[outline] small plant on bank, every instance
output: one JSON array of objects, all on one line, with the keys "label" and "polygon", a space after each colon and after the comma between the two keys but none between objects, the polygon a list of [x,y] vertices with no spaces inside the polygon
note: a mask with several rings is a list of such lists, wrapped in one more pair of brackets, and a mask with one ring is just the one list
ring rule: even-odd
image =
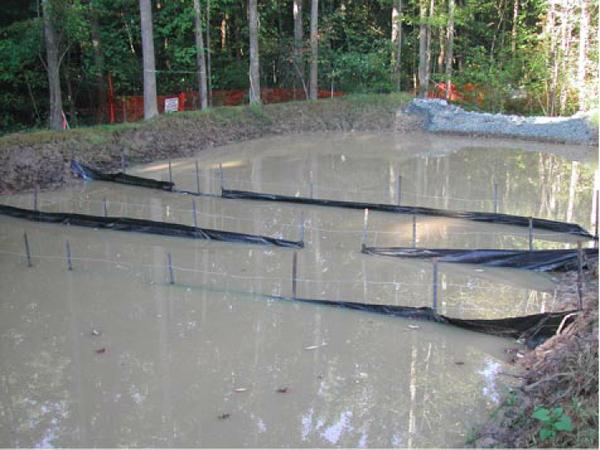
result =
[{"label": "small plant on bank", "polygon": [[554,438],[558,432],[572,432],[574,429],[571,419],[566,413],[565,415],[563,408],[559,407],[550,409],[537,406],[532,414],[532,418],[536,419],[542,422],[542,427],[539,432],[539,436],[542,441],[545,441]]}]

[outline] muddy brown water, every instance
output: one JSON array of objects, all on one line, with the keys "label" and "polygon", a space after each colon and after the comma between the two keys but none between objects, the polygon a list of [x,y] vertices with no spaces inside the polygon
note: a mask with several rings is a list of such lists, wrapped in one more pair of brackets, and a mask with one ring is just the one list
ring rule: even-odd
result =
[{"label": "muddy brown water", "polygon": [[[512,381],[504,349],[517,345],[512,341],[445,326],[319,306],[269,300],[265,295],[291,295],[292,249],[218,243],[31,223],[0,217],[0,446],[268,446],[422,447],[463,445],[467,431],[492,410]],[[218,193],[222,163],[226,187],[304,196],[312,190],[317,197],[380,202],[397,201],[397,175],[402,175],[402,203],[425,206],[490,211],[494,181],[498,184],[500,211],[570,221],[590,227],[592,164],[581,162],[572,183],[571,162],[552,153],[486,148],[486,141],[476,141],[468,148],[444,148],[444,138],[437,138],[430,149],[404,135],[331,134],[262,139],[198,154],[201,191]],[[429,307],[432,301],[432,263],[359,254],[363,223],[362,211],[198,197],[195,201],[199,226],[298,239],[304,217],[306,248],[298,252],[298,296]],[[461,318],[495,318],[549,311],[556,307],[555,286],[550,275],[515,270],[444,264],[440,265],[439,302],[441,313]],[[193,224],[191,197],[107,183],[93,182],[39,195],[42,210],[102,214],[105,198],[109,214]],[[521,228],[417,216],[418,246],[480,248],[526,248],[527,232]],[[371,212],[367,239],[370,245],[411,245],[412,217]],[[195,159],[172,161],[172,173],[178,188],[196,190]],[[536,231],[536,248],[555,248],[575,245],[575,237]],[[162,162],[128,169],[130,173],[167,180],[169,164]],[[3,203],[31,207],[30,194],[2,198]],[[30,269],[24,256],[23,232],[27,232],[33,257]],[[71,246],[73,271],[66,270],[65,241]],[[169,284],[167,253],[172,256],[175,285]]]}]

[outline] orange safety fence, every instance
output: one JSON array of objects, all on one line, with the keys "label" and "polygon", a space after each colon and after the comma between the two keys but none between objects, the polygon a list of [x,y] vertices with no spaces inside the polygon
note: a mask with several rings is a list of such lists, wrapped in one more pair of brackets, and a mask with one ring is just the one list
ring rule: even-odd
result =
[{"label": "orange safety fence", "polygon": [[[131,122],[143,119],[144,115],[144,103],[143,96],[120,96],[114,97],[109,94],[108,105],[110,123],[121,122]],[[157,96],[158,110],[161,115],[165,110],[165,101],[169,99],[177,99],[177,111],[199,110],[199,95],[197,91],[189,91],[181,92],[177,95]],[[263,88],[261,92],[261,98],[264,104],[285,102],[305,99],[304,89]],[[239,90],[212,90],[212,106],[234,106],[248,103],[248,90],[237,89]],[[318,90],[318,98],[340,97],[345,94],[340,91]]]}]

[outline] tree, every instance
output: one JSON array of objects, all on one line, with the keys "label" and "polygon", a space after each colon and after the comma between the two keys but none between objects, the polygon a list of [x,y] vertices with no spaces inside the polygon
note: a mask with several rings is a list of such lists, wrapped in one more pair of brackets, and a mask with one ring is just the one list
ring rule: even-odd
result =
[{"label": "tree", "polygon": [[454,30],[455,6],[455,0],[448,0],[448,20],[446,38],[446,59],[445,63],[446,75],[446,99],[450,99],[451,87],[453,56]]},{"label": "tree", "polygon": [[391,26],[392,30],[391,34],[392,50],[392,73],[396,86],[396,90],[400,91],[401,85],[401,66],[402,36],[402,8],[403,10],[402,0],[393,0],[391,18]]},{"label": "tree", "polygon": [[62,57],[59,58],[59,46],[57,32],[56,34],[53,6],[50,0],[42,0],[42,7],[47,60],[46,65],[48,80],[50,112],[49,115],[49,124],[51,129],[58,130],[62,129],[63,117],[62,119],[63,110],[60,81],[60,65],[62,61]]},{"label": "tree", "polygon": [[206,65],[205,59],[203,37],[202,30],[201,17],[200,0],[193,0],[194,10],[195,36],[197,68],[198,72],[199,94],[199,98],[200,108],[203,110],[208,107],[207,84]]},{"label": "tree", "polygon": [[143,82],[144,104],[144,118],[148,119],[158,115],[156,85],[156,76],[153,33],[151,4],[150,0],[139,0],[141,25],[142,46],[143,60]]},{"label": "tree", "polygon": [[318,0],[311,0],[310,34],[311,59],[310,64],[310,74],[309,97],[312,100],[316,100],[318,96]]},{"label": "tree", "polygon": [[248,0],[248,11],[249,33],[249,50],[250,55],[249,74],[249,81],[250,85],[249,94],[249,99],[251,104],[261,104],[260,71],[259,64],[258,23],[257,0]]},{"label": "tree", "polygon": [[427,93],[428,89],[430,73],[431,48],[430,45],[430,26],[427,14],[428,13],[427,0],[420,0],[419,5],[419,20],[419,57],[418,74],[419,88],[418,93],[419,97],[425,97]]},{"label": "tree", "polygon": [[303,87],[305,93],[305,97],[308,98],[308,92],[306,88],[305,77],[305,67],[303,55],[304,39],[303,16],[303,0],[293,0],[294,46],[294,59],[293,64],[299,80]]},{"label": "tree", "polygon": [[578,105],[580,110],[584,110],[586,107],[586,66],[588,59],[587,54],[589,27],[589,19],[588,0],[579,0],[580,6],[580,18],[579,41],[578,69],[577,73]]}]

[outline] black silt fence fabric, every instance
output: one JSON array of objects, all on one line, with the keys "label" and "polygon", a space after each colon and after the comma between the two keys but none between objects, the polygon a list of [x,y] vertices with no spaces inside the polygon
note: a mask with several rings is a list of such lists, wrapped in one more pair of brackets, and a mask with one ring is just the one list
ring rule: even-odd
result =
[{"label": "black silt fence fabric", "polygon": [[[441,262],[452,263],[475,264],[493,267],[503,267],[540,271],[569,270],[577,268],[578,262],[578,249],[531,250],[475,249],[471,250],[455,249],[435,249],[392,247],[363,247],[363,253],[372,255],[423,259],[437,257]],[[598,258],[598,249],[592,248],[586,248],[581,250],[586,258]]]},{"label": "black silt fence fabric", "polygon": [[[405,214],[412,214],[462,219],[480,222],[528,227],[530,218],[528,217],[505,214],[447,210],[423,207],[402,206],[386,204],[320,199],[279,195],[238,190],[223,189],[221,197],[229,199],[239,199],[282,202],[353,209],[366,209],[385,212]],[[185,191],[177,190],[172,183],[127,175],[121,173],[113,174],[106,174],[75,161],[71,161],[71,168],[75,174],[85,179],[92,180],[106,181],[157,189],[178,193],[194,195],[211,195]],[[532,218],[532,224],[534,228],[579,236],[589,239],[595,239],[592,235],[578,224],[569,223],[544,219]]]},{"label": "black silt fence fabric", "polygon": [[[530,218],[528,217],[505,214],[447,210],[424,207],[402,206],[386,204],[306,198],[237,190],[224,189],[222,193],[223,198],[282,202],[354,209],[388,212],[404,214],[412,214],[428,216],[444,217],[468,220],[478,222],[490,223],[523,227],[528,227]],[[536,218],[532,218],[533,229],[540,229],[562,233],[566,233],[591,239],[595,238],[579,225],[570,223]]]},{"label": "black silt fence fabric", "polygon": [[10,217],[38,222],[86,227],[90,228],[129,232],[134,232],[166,236],[210,240],[233,243],[246,244],[267,245],[299,249],[304,247],[304,243],[300,241],[294,241],[270,237],[195,227],[186,225],[122,217],[109,217],[57,212],[44,212],[14,207],[6,205],[0,205],[0,214]]},{"label": "black silt fence fabric", "polygon": [[577,312],[575,311],[553,312],[536,314],[518,317],[513,317],[497,319],[463,319],[453,318],[438,314],[430,307],[411,307],[392,305],[372,304],[339,300],[308,299],[277,296],[268,296],[274,299],[336,307],[416,320],[428,321],[450,325],[469,330],[504,337],[532,340],[550,337],[556,333],[565,316]]}]

